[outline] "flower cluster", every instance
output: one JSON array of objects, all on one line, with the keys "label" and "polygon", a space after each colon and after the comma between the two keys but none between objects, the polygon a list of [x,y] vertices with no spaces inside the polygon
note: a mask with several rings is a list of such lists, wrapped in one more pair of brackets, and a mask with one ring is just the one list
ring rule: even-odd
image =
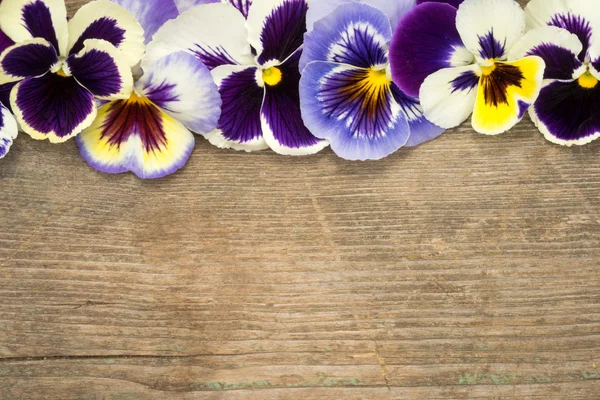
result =
[{"label": "flower cluster", "polygon": [[413,147],[436,138],[470,118],[474,131],[492,136],[508,131],[527,113],[549,141],[566,146],[587,144],[600,136],[600,32],[600,10],[592,0],[531,0],[524,11],[515,0],[98,0],[85,4],[69,21],[63,0],[1,0],[0,5],[0,159],[9,151],[19,128],[33,138],[58,143],[75,137],[83,158],[97,170],[110,173],[132,172],[142,178],[160,178],[183,167],[194,149],[196,132],[217,147],[248,151],[270,149],[282,155],[309,155],[330,146],[337,155],[348,160],[371,160],[385,157],[406,146]]}]

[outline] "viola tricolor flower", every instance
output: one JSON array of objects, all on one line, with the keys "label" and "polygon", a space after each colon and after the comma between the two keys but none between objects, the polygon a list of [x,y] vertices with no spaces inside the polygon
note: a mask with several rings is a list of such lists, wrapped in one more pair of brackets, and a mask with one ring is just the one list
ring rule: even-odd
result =
[{"label": "viola tricolor flower", "polygon": [[143,31],[137,20],[122,7],[107,0],[94,1],[83,6],[68,23],[64,0],[3,0],[0,4],[0,29],[15,43],[0,54],[0,84],[16,83],[10,93],[10,105],[23,131],[36,139],[49,139],[52,143],[63,142],[76,135],[91,124],[96,115],[95,99],[109,100],[128,97],[133,84],[131,67],[138,63],[144,51]]},{"label": "viola tricolor flower", "polygon": [[439,136],[444,130],[425,120],[418,98],[404,94],[392,81],[388,54],[393,27],[405,12],[414,7],[414,0],[383,1],[379,0],[324,0],[309,9],[308,25],[314,28],[305,35],[305,44],[300,66],[303,75],[300,86],[302,115],[307,126],[318,137],[330,141],[332,149],[342,158],[355,160],[380,159],[406,145],[415,146]]},{"label": "viola tricolor flower", "polygon": [[477,132],[488,134],[498,134],[508,130],[521,120],[527,110],[536,99],[541,88],[545,64],[539,56],[529,56],[519,59],[511,59],[509,51],[525,32],[525,13],[515,0],[466,0],[457,8],[444,2],[427,2],[419,5],[402,18],[392,40],[390,52],[394,82],[408,95],[419,96],[426,117],[435,124],[445,128],[456,127],[472,114],[472,125]]},{"label": "viola tricolor flower", "polygon": [[569,146],[586,144],[600,137],[600,50],[600,10],[595,2],[587,0],[570,0],[564,1],[532,0],[526,7],[528,27],[532,29],[517,44],[514,51],[517,56],[535,55],[544,59],[547,67],[544,74],[544,85],[536,102],[530,109],[530,116],[539,129],[550,142]]},{"label": "viola tricolor flower", "polygon": [[219,89],[223,103],[221,116],[216,130],[207,136],[208,140],[217,146],[249,151],[270,148],[281,154],[300,155],[316,153],[329,144],[313,136],[302,122],[298,86],[300,75],[298,67],[306,24],[307,0],[262,0],[252,3],[248,0],[232,0],[194,7],[174,20],[166,23],[155,35],[153,42],[148,48],[148,61],[177,50],[184,50],[196,56],[210,69]]},{"label": "viola tricolor flower", "polygon": [[[186,163],[195,145],[195,138],[191,131],[202,134],[207,134],[215,129],[220,115],[221,101],[218,90],[207,67],[193,55],[185,52],[175,52],[160,58],[145,68],[142,75],[125,99],[109,102],[101,107],[93,124],[76,138],[81,154],[88,163],[100,171],[110,173],[132,172],[141,178],[161,178],[178,170]],[[171,0],[146,0],[143,4],[136,0],[115,0],[135,14],[144,28],[148,40],[165,21],[177,15],[177,9]]]},{"label": "viola tricolor flower", "polygon": [[[18,134],[18,129],[16,121],[10,111],[5,105],[9,105],[8,95],[14,85],[10,84],[0,85],[0,159],[4,157],[8,152]],[[0,30],[0,54],[7,48],[15,43]]]}]

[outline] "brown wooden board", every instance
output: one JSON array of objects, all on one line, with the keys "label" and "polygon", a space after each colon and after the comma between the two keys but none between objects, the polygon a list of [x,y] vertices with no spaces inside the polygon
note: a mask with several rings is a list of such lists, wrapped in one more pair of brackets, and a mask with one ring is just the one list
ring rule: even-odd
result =
[{"label": "brown wooden board", "polygon": [[[179,173],[159,181],[143,182],[131,175],[110,176],[96,172],[81,159],[73,140],[61,146],[32,140],[22,133],[8,156],[0,162],[0,399],[587,399],[600,399],[600,142],[574,149],[550,145],[527,119],[509,133],[494,138],[475,134],[468,124],[414,150],[403,150],[381,162],[352,163],[338,159],[330,150],[312,157],[290,158],[267,152],[248,154],[216,149],[200,138],[188,165]],[[84,2],[69,1],[71,13]]]}]

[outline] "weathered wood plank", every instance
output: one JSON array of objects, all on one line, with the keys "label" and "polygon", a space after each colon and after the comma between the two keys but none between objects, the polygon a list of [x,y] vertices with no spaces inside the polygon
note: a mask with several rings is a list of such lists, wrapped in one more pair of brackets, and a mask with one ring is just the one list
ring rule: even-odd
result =
[{"label": "weathered wood plank", "polygon": [[[271,153],[247,154],[215,149],[199,138],[197,148],[185,170],[157,182],[141,182],[131,175],[109,176],[92,171],[79,156],[74,142],[58,146],[19,137],[13,150],[0,165],[0,399],[124,399],[128,398],[237,399],[486,399],[491,398],[600,399],[600,262],[600,182],[599,143],[572,149],[552,146],[527,119],[510,133],[495,138],[478,135],[465,126],[413,151],[402,151],[381,162],[353,163],[336,159],[330,151],[308,158],[285,158]],[[71,13],[84,1],[69,1]]]}]

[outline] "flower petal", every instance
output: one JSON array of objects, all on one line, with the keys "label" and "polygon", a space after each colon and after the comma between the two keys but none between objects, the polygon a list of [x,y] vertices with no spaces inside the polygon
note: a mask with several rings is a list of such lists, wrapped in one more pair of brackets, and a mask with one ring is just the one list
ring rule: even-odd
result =
[{"label": "flower petal", "polygon": [[173,173],[185,165],[195,145],[194,136],[184,125],[163,112],[147,99],[134,94],[127,100],[121,100],[108,103],[99,109],[97,118],[92,125],[76,138],[82,157],[92,166],[101,172],[112,173],[132,172],[142,179],[160,178]]},{"label": "flower petal", "polygon": [[511,128],[520,121],[527,110],[537,98],[541,89],[545,64],[541,58],[534,56],[529,56],[514,62],[497,63],[494,70],[490,73],[481,76],[475,107],[472,120],[473,128],[478,132],[492,135],[502,133]]},{"label": "flower petal", "polygon": [[18,133],[18,129],[16,121],[7,108],[0,104],[0,159],[4,157],[8,152],[12,144]]},{"label": "flower petal", "polygon": [[254,63],[250,47],[248,43],[244,17],[232,5],[216,3],[199,6],[191,9],[174,20],[169,21],[158,30],[147,49],[147,53],[142,62],[142,68],[149,69],[158,60],[171,53],[179,51],[187,51],[196,56],[211,70],[221,65],[234,65],[238,64],[247,65]]},{"label": "flower petal", "polygon": [[4,105],[8,108],[10,109],[10,94],[13,88],[17,83],[18,82],[10,82],[12,83],[4,84],[0,84],[0,103]]},{"label": "flower petal", "polygon": [[550,82],[542,89],[535,105],[529,109],[533,119],[540,130],[548,140],[554,143],[568,146],[577,145],[582,145],[592,142],[600,137],[600,84],[591,89],[582,87],[576,82],[556,82]]},{"label": "flower petal", "polygon": [[263,150],[269,148],[263,137],[260,116],[260,112],[264,97],[264,88],[257,83],[257,74],[259,70],[255,67],[223,65],[213,70],[212,75],[219,89],[222,101],[222,111],[217,129],[205,136],[211,143],[220,148],[232,148],[236,150],[254,151]]},{"label": "flower petal", "polygon": [[578,58],[578,54],[582,51],[582,45],[577,36],[564,29],[551,26],[544,26],[532,30],[526,33],[513,47],[509,53],[508,58],[512,60],[517,60],[529,55],[539,56],[544,60],[546,67],[543,79],[574,80],[587,70],[585,66]]},{"label": "flower petal", "polygon": [[318,0],[318,5],[309,5],[307,16],[307,26],[308,32],[312,31],[315,23],[328,15],[336,9],[340,5],[348,3],[359,3],[369,5],[383,12],[388,17],[391,27],[396,27],[401,17],[416,5],[415,0],[397,0],[393,1],[387,0]]},{"label": "flower petal", "polygon": [[135,17],[142,27],[144,31],[145,43],[149,43],[156,32],[168,20],[176,18],[179,14],[178,8],[173,0],[111,0],[126,9]]},{"label": "flower petal", "polygon": [[136,85],[138,92],[142,94],[172,117],[181,122],[189,129],[201,134],[207,134],[216,128],[221,112],[221,96],[208,68],[192,55],[184,52],[177,52],[160,59],[151,70],[147,71]]},{"label": "flower petal", "polygon": [[137,65],[144,54],[144,31],[134,17],[122,6],[107,0],[97,0],[82,6],[69,23],[69,55],[78,53],[83,49],[85,41],[89,39],[101,39],[110,43],[122,52],[130,67]]},{"label": "flower petal", "polygon": [[306,0],[261,0],[252,4],[249,11],[247,20],[248,40],[256,51],[258,65],[269,66],[278,64],[284,61],[303,45],[304,34],[306,30],[306,14],[308,7]]},{"label": "flower petal", "polygon": [[65,55],[68,39],[67,14],[64,0],[6,0],[0,3],[0,26],[3,32],[15,42],[20,42],[31,39],[35,37],[42,38],[51,43],[60,54]]},{"label": "flower petal", "polygon": [[95,39],[89,39],[85,41],[83,50],[77,54],[71,56],[65,61],[68,68],[77,81],[98,98],[105,100],[127,99],[133,90],[133,79],[131,70],[126,60],[120,51],[107,41]]},{"label": "flower petal", "polygon": [[477,88],[479,81],[480,68],[476,65],[469,66],[458,67],[443,69],[438,71],[426,78],[420,90],[420,101],[426,118],[438,126],[448,129],[459,125],[466,120],[473,111],[477,94]]},{"label": "flower petal", "polygon": [[400,89],[410,96],[417,97],[421,86],[426,78],[433,73],[442,69],[472,64],[474,60],[472,54],[463,45],[455,23],[457,10],[448,4],[425,3],[408,12],[401,20],[394,34],[390,49],[390,60],[393,79]]},{"label": "flower petal", "polygon": [[342,158],[354,160],[380,159],[393,153],[407,143],[410,133],[408,121],[396,99],[392,90],[393,84],[386,79],[384,71],[375,72],[371,70],[327,62],[317,61],[309,64],[304,71],[300,86],[302,115],[306,125],[315,136],[329,141],[334,152]]},{"label": "flower petal", "polygon": [[465,0],[418,0],[416,1],[417,5],[419,5],[425,3],[443,3],[448,4],[454,7],[454,8],[458,8],[462,2]]},{"label": "flower petal", "polygon": [[408,121],[410,129],[410,136],[406,145],[408,147],[414,147],[438,137],[446,130],[437,126],[426,119],[420,101],[416,98],[407,95],[400,90],[393,82],[391,86],[394,98],[400,106]]},{"label": "flower petal", "polygon": [[13,40],[8,37],[1,29],[0,31],[0,53],[1,53],[7,48],[15,44]]},{"label": "flower petal", "polygon": [[39,140],[48,139],[53,143],[59,143],[64,142],[76,135],[89,126],[96,116],[96,109],[93,95],[79,84],[73,77],[64,77],[54,74],[47,74],[38,78],[28,78],[20,82],[13,88],[10,98],[10,104],[22,130],[33,138]]},{"label": "flower petal", "polygon": [[279,67],[281,71],[281,80],[275,85],[265,84],[265,98],[261,110],[261,123],[263,135],[270,148],[277,153],[285,155],[305,155],[317,153],[328,145],[327,141],[319,139],[312,134],[304,124],[301,116],[299,88],[300,75],[298,66],[301,50],[299,50],[283,64]]},{"label": "flower petal", "polygon": [[519,4],[513,0],[465,0],[458,9],[456,20],[457,29],[466,48],[474,54],[483,62],[490,62],[496,59],[505,59],[507,52],[525,32],[525,15]]},{"label": "flower petal", "polygon": [[40,38],[35,38],[11,46],[4,51],[0,56],[0,84],[4,84],[21,80],[27,77],[34,77],[43,75],[50,71],[50,68],[59,60],[55,49],[47,40]]},{"label": "flower petal", "polygon": [[576,35],[584,46],[579,54],[579,59],[584,62],[591,45],[599,41],[594,36],[593,26],[600,23],[600,10],[594,2],[587,0],[531,0],[526,7],[527,26],[531,29],[547,25],[563,28]]},{"label": "flower petal", "polygon": [[300,70],[303,70],[308,63],[314,61],[324,61],[347,64],[355,67],[366,68],[388,64],[388,46],[392,36],[392,32],[387,17],[380,11],[370,6],[362,4],[349,3],[336,8],[333,12],[318,22],[313,31],[306,34],[304,48],[300,63]]},{"label": "flower petal", "polygon": [[63,142],[76,135],[91,124],[96,116],[96,111],[93,95],[79,84],[73,77],[63,77],[56,74],[47,74],[41,77],[33,78],[27,78],[16,85],[11,92],[11,107],[23,131],[38,140],[48,139],[53,143]]}]

